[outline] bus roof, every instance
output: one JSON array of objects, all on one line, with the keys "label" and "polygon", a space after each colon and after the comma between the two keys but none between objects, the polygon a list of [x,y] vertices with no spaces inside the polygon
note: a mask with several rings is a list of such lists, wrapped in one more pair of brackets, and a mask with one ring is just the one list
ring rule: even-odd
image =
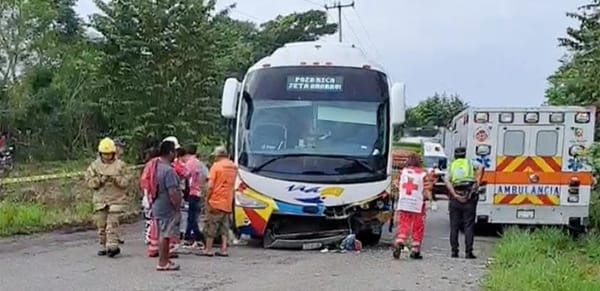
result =
[{"label": "bus roof", "polygon": [[273,67],[304,66],[332,66],[343,67],[368,68],[382,72],[385,72],[382,66],[369,59],[363,51],[353,44],[332,42],[316,41],[310,41],[306,42],[300,42],[288,43],[274,51],[271,55],[260,60],[249,69],[248,72],[264,68]]}]

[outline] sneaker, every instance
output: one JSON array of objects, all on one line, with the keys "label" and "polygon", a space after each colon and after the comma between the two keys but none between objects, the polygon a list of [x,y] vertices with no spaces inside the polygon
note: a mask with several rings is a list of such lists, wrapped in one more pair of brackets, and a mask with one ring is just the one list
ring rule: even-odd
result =
[{"label": "sneaker", "polygon": [[105,250],[99,250],[97,253],[98,256],[105,256],[107,255],[107,251]]},{"label": "sneaker", "polygon": [[411,259],[415,259],[418,260],[423,259],[423,257],[420,252],[411,252],[410,257]]},{"label": "sneaker", "polygon": [[474,259],[478,258],[471,252],[467,252],[465,258],[468,259]]},{"label": "sneaker", "polygon": [[400,243],[395,246],[394,247],[393,254],[393,258],[396,259],[400,259],[401,253],[404,246],[404,245]]}]

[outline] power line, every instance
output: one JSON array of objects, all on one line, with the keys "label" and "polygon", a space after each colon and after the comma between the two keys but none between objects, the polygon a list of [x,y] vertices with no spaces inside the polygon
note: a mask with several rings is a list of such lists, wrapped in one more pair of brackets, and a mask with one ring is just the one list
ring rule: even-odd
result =
[{"label": "power line", "polygon": [[304,1],[312,4],[322,8],[323,6],[323,5],[316,2],[312,0],[302,0]]},{"label": "power line", "polygon": [[370,44],[374,50],[377,58],[381,60],[381,56],[374,42],[373,42],[369,32],[368,31],[364,25],[362,20],[358,12],[354,6],[353,5],[353,10],[356,16],[361,27],[364,31],[367,37],[367,39]]},{"label": "power line", "polygon": [[343,38],[342,37],[342,8],[354,7],[355,2],[353,1],[352,3],[348,4],[343,4],[339,1],[333,5],[331,6],[325,5],[325,9],[327,10],[332,9],[337,9],[338,11],[338,24],[339,38],[339,42],[342,42]]},{"label": "power line", "polygon": [[346,13],[342,13],[343,18],[348,26],[350,30],[356,39],[361,49],[361,50],[365,48],[359,37],[353,28],[350,24],[349,20],[348,19],[345,14]]}]

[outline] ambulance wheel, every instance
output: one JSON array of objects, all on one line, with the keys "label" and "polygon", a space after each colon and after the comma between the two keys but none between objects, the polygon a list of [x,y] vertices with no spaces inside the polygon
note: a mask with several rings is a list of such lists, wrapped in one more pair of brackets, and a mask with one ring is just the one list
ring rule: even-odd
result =
[{"label": "ambulance wheel", "polygon": [[380,230],[378,233],[374,233],[374,231],[370,229],[366,229],[361,231],[356,234],[356,238],[364,245],[362,246],[376,246],[379,242],[383,233]]}]

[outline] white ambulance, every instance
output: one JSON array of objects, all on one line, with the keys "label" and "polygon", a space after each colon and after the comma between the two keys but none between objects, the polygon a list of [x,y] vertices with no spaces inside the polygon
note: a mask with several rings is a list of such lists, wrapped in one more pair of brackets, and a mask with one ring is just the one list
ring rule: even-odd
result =
[{"label": "white ambulance", "polygon": [[592,182],[592,168],[581,155],[582,151],[592,146],[594,138],[595,107],[558,107],[544,106],[532,108],[469,108],[457,115],[451,123],[452,139],[451,148],[465,147],[467,151],[467,158],[474,160],[485,167],[484,184],[480,191],[477,218],[477,223],[540,225],[565,225],[577,231],[584,231],[589,222],[589,208]]}]

